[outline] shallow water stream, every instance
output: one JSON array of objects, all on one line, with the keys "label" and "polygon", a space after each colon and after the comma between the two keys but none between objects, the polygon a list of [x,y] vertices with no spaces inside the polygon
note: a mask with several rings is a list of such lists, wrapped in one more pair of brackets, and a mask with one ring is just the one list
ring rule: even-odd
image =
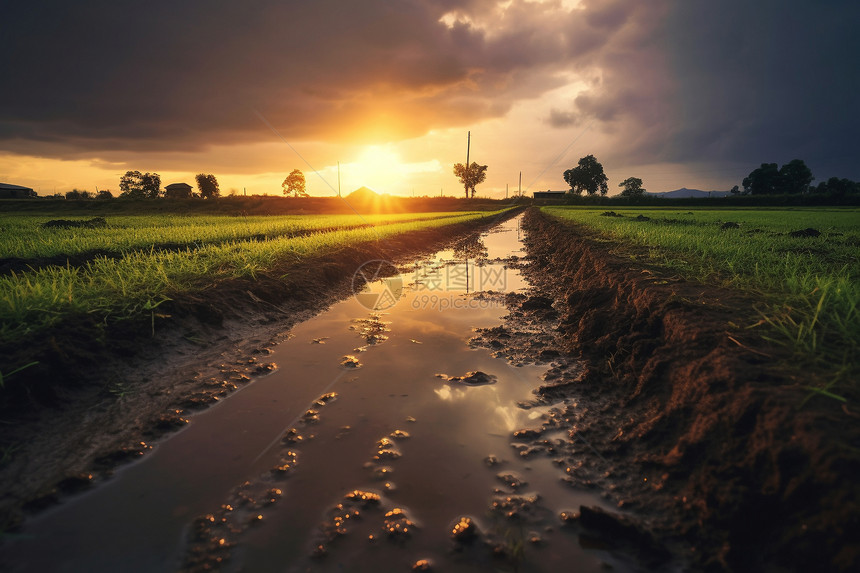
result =
[{"label": "shallow water stream", "polygon": [[[195,417],[187,428],[161,442],[141,461],[123,468],[108,482],[28,521],[22,532],[2,549],[2,565],[12,571],[175,571],[188,563],[220,565],[226,571],[407,571],[424,559],[437,571],[598,571],[609,557],[599,551],[581,549],[578,536],[560,521],[559,512],[602,503],[598,497],[574,489],[560,480],[561,471],[548,456],[521,457],[513,446],[515,430],[540,426],[540,416],[554,406],[531,406],[532,394],[548,364],[515,366],[467,343],[475,328],[498,325],[506,312],[500,292],[523,291],[527,286],[517,270],[505,264],[523,255],[517,218],[484,234],[470,249],[440,252],[299,325],[266,358],[280,367]],[[451,538],[458,522],[459,542]],[[477,370],[488,376],[466,377]]]}]

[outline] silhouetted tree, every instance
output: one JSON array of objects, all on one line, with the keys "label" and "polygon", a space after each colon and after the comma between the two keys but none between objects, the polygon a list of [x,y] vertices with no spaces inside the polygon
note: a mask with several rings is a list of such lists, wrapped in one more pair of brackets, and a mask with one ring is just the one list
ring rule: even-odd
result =
[{"label": "silhouetted tree", "polygon": [[813,175],[810,169],[806,166],[805,162],[799,159],[795,159],[781,167],[779,171],[780,179],[781,193],[796,194],[808,192],[810,184],[814,179]]},{"label": "silhouetted tree", "polygon": [[736,195],[740,194],[740,191],[738,186],[736,184],[735,187],[734,185],[730,191],[730,192],[732,195]]},{"label": "silhouetted tree", "polygon": [[122,192],[120,197],[131,198],[158,198],[161,192],[161,181],[160,176],[156,173],[142,173],[139,171],[127,171],[121,178],[119,186]]},{"label": "silhouetted tree", "polygon": [[206,174],[200,173],[195,176],[200,196],[205,199],[216,198],[220,195],[220,189],[216,177],[211,174]]},{"label": "silhouetted tree", "polygon": [[87,200],[93,198],[88,191],[82,190],[73,189],[65,194],[65,198],[68,200]]},{"label": "silhouetted tree", "polygon": [[113,193],[109,190],[104,189],[98,191],[95,198],[99,200],[109,200],[114,198]]},{"label": "silhouetted tree", "polygon": [[458,178],[464,187],[466,198],[474,197],[476,193],[476,186],[485,181],[486,177],[487,165],[480,165],[473,161],[468,167],[462,163],[456,163],[453,167],[453,172]]},{"label": "silhouetted tree", "polygon": [[758,195],[765,194],[798,194],[808,192],[810,184],[814,178],[811,171],[801,159],[795,159],[778,169],[776,163],[762,163],[760,167],[751,172],[743,181],[743,185],[745,192]]},{"label": "silhouetted tree", "polygon": [[570,187],[572,192],[580,196],[584,190],[589,195],[593,195],[599,192],[602,195],[606,195],[608,191],[608,177],[605,175],[603,167],[596,159],[593,155],[587,155],[579,160],[577,167],[566,170],[563,174],[564,180]]},{"label": "silhouetted tree", "polygon": [[860,194],[860,182],[855,182],[846,178],[832,177],[825,182],[822,180],[814,190],[815,193],[829,194],[833,197],[842,197],[846,195]]},{"label": "silhouetted tree", "polygon": [[773,194],[778,193],[781,188],[781,179],[778,167],[776,163],[762,163],[760,167],[751,172],[742,182],[745,192],[757,195],[764,194]]},{"label": "silhouetted tree", "polygon": [[646,190],[642,186],[642,179],[634,177],[630,177],[619,184],[619,186],[624,188],[620,196],[629,197],[644,197]]},{"label": "silhouetted tree", "polygon": [[299,169],[294,169],[285,179],[282,185],[283,193],[285,196],[302,197],[307,197],[309,196],[306,190],[306,180],[304,174]]}]

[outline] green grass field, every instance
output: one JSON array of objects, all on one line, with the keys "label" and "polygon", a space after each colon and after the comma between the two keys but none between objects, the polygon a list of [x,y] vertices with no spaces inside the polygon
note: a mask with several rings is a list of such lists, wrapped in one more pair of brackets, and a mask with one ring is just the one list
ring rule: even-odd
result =
[{"label": "green grass field", "polygon": [[[116,320],[153,312],[164,301],[184,293],[202,290],[226,278],[251,277],[289,262],[298,262],[309,257],[328,254],[349,245],[378,240],[413,231],[440,227],[495,215],[498,211],[368,216],[255,217],[250,220],[240,217],[121,217],[114,228],[111,218],[107,229],[46,230],[38,228],[42,221],[51,217],[4,217],[0,237],[0,256],[6,256],[8,245],[21,245],[19,252],[30,252],[33,257],[47,256],[61,248],[74,252],[75,236],[86,246],[83,251],[99,248],[123,253],[118,257],[96,256],[81,266],[53,265],[0,276],[0,344],[40,334],[70,316],[88,315],[103,321]],[[155,239],[165,244],[194,244],[193,248],[164,250],[152,247]],[[39,236],[22,244],[22,229]],[[100,233],[107,233],[113,240],[98,247]],[[292,237],[297,231],[312,231],[321,230]],[[271,238],[259,240],[261,231]]]},{"label": "green grass field", "polygon": [[[626,245],[647,249],[647,262],[669,269],[688,279],[744,290],[762,301],[746,326],[769,325],[762,335],[790,347],[802,358],[830,368],[835,378],[846,378],[856,365],[855,357],[860,349],[860,208],[737,209],[643,208],[614,208],[615,216],[606,216],[607,208],[545,207],[544,212],[568,222],[584,226],[617,245],[619,254],[633,256],[632,250],[625,252]],[[790,236],[794,232],[809,228],[820,232],[819,236]]]},{"label": "green grass field", "polygon": [[43,228],[42,224],[53,219],[85,220],[89,217],[59,215],[55,216],[25,214],[0,214],[0,257],[12,257],[24,259],[43,258],[100,251],[118,253],[139,249],[184,246],[194,247],[205,244],[253,239],[266,239],[328,230],[352,228],[457,216],[462,213],[407,213],[380,215],[323,215],[249,216],[203,215],[131,215],[107,216],[108,226],[103,228]]}]

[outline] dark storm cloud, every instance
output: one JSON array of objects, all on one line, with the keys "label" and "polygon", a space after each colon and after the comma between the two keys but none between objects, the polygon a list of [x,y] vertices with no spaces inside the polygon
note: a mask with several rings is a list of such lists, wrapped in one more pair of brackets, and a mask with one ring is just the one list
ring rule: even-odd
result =
[{"label": "dark storm cloud", "polygon": [[[493,16],[497,2],[485,0],[368,0],[360,2],[259,0],[235,2],[203,0],[168,3],[139,3],[91,0],[80,2],[7,3],[0,10],[4,28],[4,48],[12,46],[0,63],[0,73],[13,88],[0,91],[0,144],[7,150],[44,155],[71,155],[109,149],[157,150],[193,148],[212,143],[229,144],[271,137],[254,113],[256,108],[288,137],[338,138],[361,133],[371,138],[416,136],[433,128],[465,124],[503,115],[518,98],[536,96],[559,81],[553,76],[569,62],[607,41],[605,33],[595,33],[580,15],[569,15],[570,26],[558,20],[558,6],[515,2],[504,16]],[[441,23],[438,19],[451,11],[458,22]]]},{"label": "dark storm cloud", "polygon": [[677,86],[675,97],[677,127],[668,150],[676,159],[727,159],[748,160],[754,166],[765,161],[786,162],[798,156],[812,165],[815,173],[860,178],[860,139],[856,135],[860,129],[858,107],[860,40],[855,27],[860,18],[860,4],[852,0],[821,2],[767,0],[756,2],[680,2],[666,24],[666,45]]},{"label": "dark storm cloud", "polygon": [[[631,34],[620,34],[601,51],[594,66],[601,70],[601,79],[577,97],[568,110],[554,110],[546,121],[555,126],[578,124],[590,117],[624,135],[615,149],[627,161],[643,163],[659,161],[749,163],[750,170],[762,162],[787,162],[795,157],[805,159],[819,177],[837,176],[860,178],[860,137],[860,116],[855,99],[860,86],[857,62],[860,51],[860,37],[853,31],[860,18],[860,4],[850,0],[816,3],[803,0],[729,1],[715,2],[697,1],[647,3],[651,8],[661,7],[662,17],[647,23],[640,13]],[[621,14],[599,20],[618,22]]]}]

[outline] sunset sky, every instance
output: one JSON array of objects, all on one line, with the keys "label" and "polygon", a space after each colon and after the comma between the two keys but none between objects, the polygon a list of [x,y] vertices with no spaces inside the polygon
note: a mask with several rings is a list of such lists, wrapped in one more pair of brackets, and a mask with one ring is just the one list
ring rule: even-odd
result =
[{"label": "sunset sky", "polygon": [[463,195],[451,166],[466,159],[466,133],[471,130],[471,160],[490,166],[478,195],[504,198],[507,184],[513,193],[521,170],[524,190],[566,189],[561,173],[591,153],[605,166],[612,195],[627,176],[641,177],[649,192],[687,187],[726,191],[761,163],[805,159],[818,181],[834,176],[860,179],[860,64],[860,2],[780,0],[578,0],[180,0],[172,2],[34,0],[0,3],[0,182],[31,186],[43,195],[75,189],[118,191],[119,176],[128,169],[159,172],[163,185],[183,181],[194,184],[194,173],[215,173],[223,192],[280,194],[280,184],[293,168],[304,171],[311,196],[337,193],[339,161],[344,194],[365,185],[379,192],[407,195]]}]

